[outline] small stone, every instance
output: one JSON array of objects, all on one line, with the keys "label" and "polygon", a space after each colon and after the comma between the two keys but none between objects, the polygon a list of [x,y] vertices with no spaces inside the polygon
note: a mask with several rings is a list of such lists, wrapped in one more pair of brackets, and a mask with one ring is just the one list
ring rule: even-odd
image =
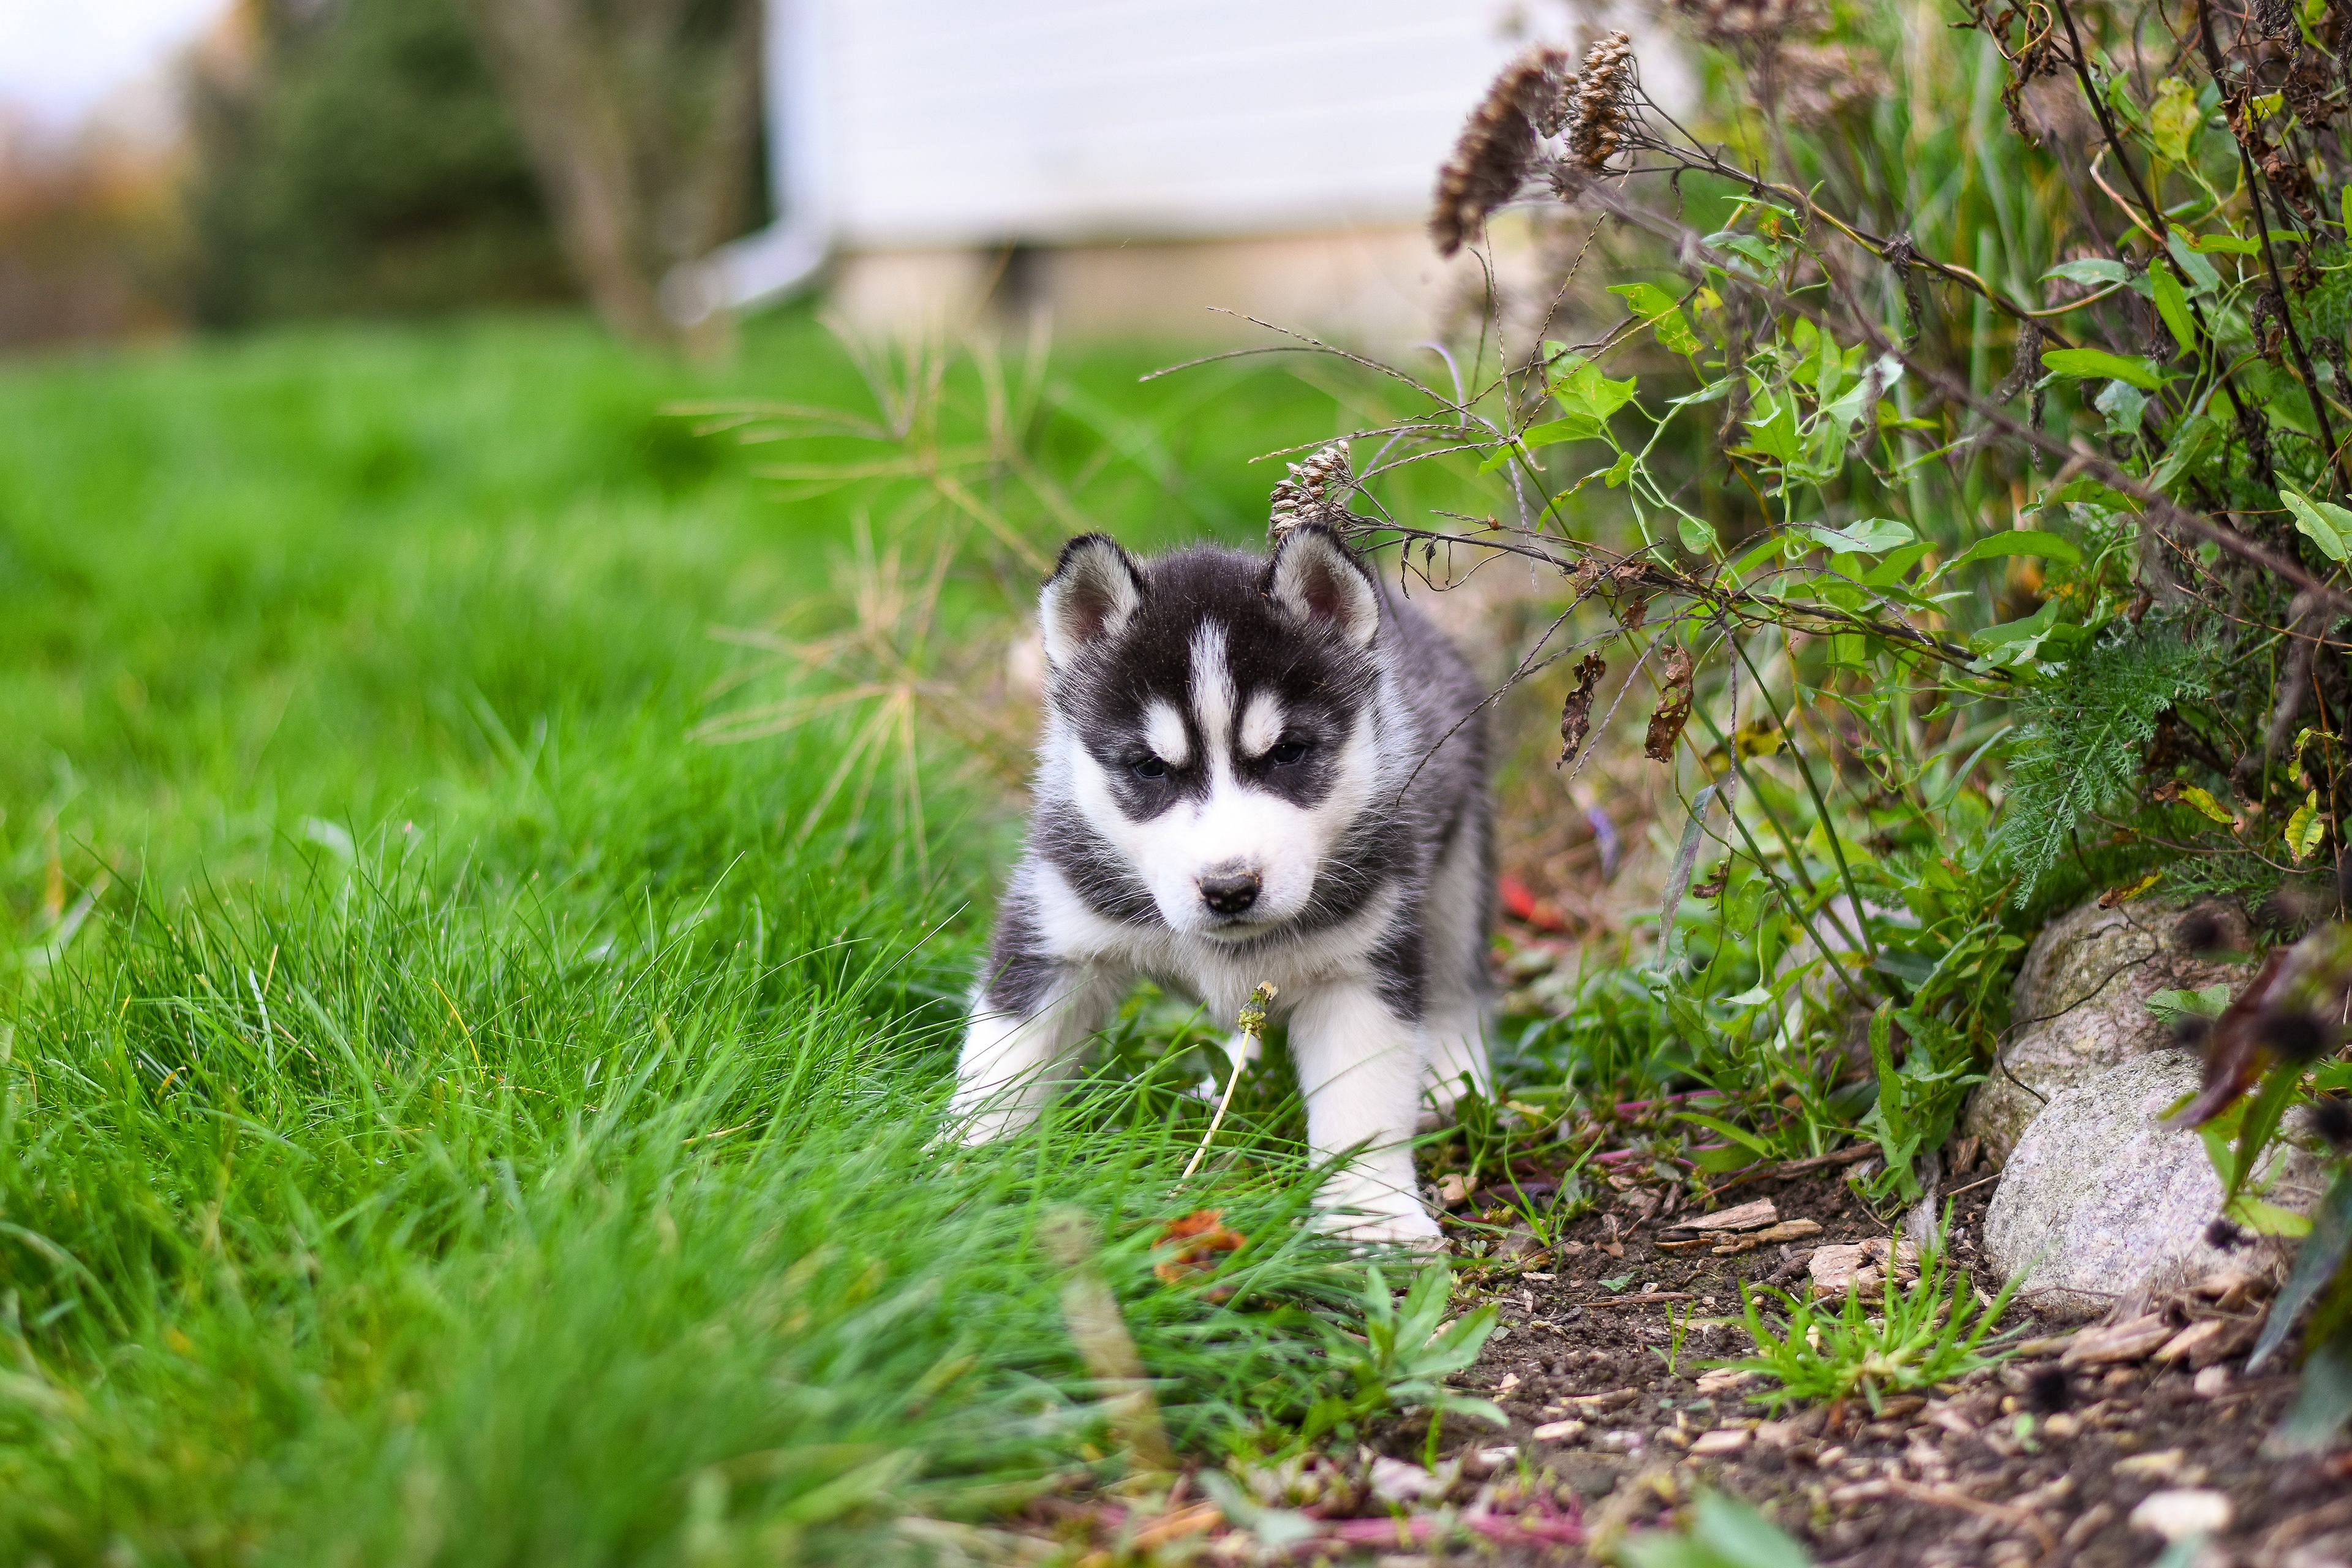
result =
[{"label": "small stone", "polygon": [[1801,1439],[1802,1434],[1796,1423],[1767,1420],[1759,1423],[1754,1431],[1757,1440],[1776,1448],[1787,1448]]},{"label": "small stone", "polygon": [[1484,1477],[1507,1466],[1517,1458],[1517,1450],[1511,1447],[1495,1447],[1477,1451],[1470,1457],[1465,1468],[1470,1473]]},{"label": "small stone", "polygon": [[1644,1444],[1644,1436],[1641,1432],[1630,1429],[1619,1429],[1601,1433],[1593,1439],[1593,1446],[1603,1450],[1628,1453],[1639,1450]]},{"label": "small stone", "polygon": [[2227,1494],[2215,1490],[2198,1489],[2173,1489],[2152,1493],[2133,1509],[2128,1521],[2135,1527],[2173,1542],[2193,1534],[2210,1534],[2227,1528],[2233,1515],[2232,1506]]},{"label": "small stone", "polygon": [[1531,1435],[1534,1440],[1547,1442],[1565,1442],[1580,1436],[1587,1429],[1588,1422],[1571,1418],[1547,1423],[1535,1428]]},{"label": "small stone", "polygon": [[2029,1511],[2037,1511],[2055,1507],[2072,1495],[2075,1488],[2075,1478],[2068,1473],[2010,1500],[2010,1506]]},{"label": "small stone", "polygon": [[1755,1380],[1756,1373],[1747,1369],[1733,1367],[1720,1367],[1705,1372],[1696,1381],[1696,1392],[1702,1395],[1712,1395],[1736,1390]]},{"label": "small stone", "polygon": [[1507,1394],[1519,1386],[1522,1381],[1517,1373],[1512,1373],[1506,1374],[1495,1386],[1495,1393]]},{"label": "small stone", "polygon": [[2158,1481],[2169,1480],[2179,1476],[2185,1463],[2185,1450],[2176,1447],[2130,1457],[2117,1461],[2112,1468],[2116,1476]]},{"label": "small stone", "polygon": [[1745,1447],[1751,1439],[1751,1434],[1747,1428],[1717,1428],[1700,1435],[1692,1443],[1690,1451],[1694,1457],[1716,1457],[1737,1453]]},{"label": "small stone", "polygon": [[1977,1429],[1976,1426],[1963,1411],[1948,1404],[1938,1402],[1928,1406],[1924,1413],[1925,1420],[1949,1434],[1959,1436],[1971,1436]]},{"label": "small stone", "polygon": [[2069,1550],[2080,1548],[2113,1522],[2116,1513],[2114,1506],[2101,1501],[2088,1509],[2067,1528],[2061,1539]]},{"label": "small stone", "polygon": [[2230,1369],[2225,1365],[2215,1364],[2208,1366],[2196,1373],[2192,1381],[2192,1390],[2198,1396],[2208,1398],[2216,1397],[2225,1392],[2231,1381]]},{"label": "small stone", "polygon": [[1378,1457],[1371,1461],[1370,1479],[1373,1493],[1384,1500],[1397,1502],[1415,1501],[1444,1489],[1443,1485],[1432,1472],[1419,1465],[1388,1457]]},{"label": "small stone", "polygon": [[1627,1387],[1603,1393],[1569,1396],[1564,1403],[1597,1411],[1612,1409],[1636,1402],[1641,1396],[1641,1389]]}]

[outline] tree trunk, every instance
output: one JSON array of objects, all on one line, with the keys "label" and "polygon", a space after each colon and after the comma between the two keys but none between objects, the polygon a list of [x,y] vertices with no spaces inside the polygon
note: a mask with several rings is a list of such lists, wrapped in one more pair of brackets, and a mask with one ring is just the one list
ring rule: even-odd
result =
[{"label": "tree trunk", "polygon": [[520,128],[570,263],[597,311],[614,331],[635,341],[672,348],[683,344],[686,331],[661,309],[659,283],[672,267],[704,255],[745,227],[760,115],[759,0],[466,0],[494,73]]}]

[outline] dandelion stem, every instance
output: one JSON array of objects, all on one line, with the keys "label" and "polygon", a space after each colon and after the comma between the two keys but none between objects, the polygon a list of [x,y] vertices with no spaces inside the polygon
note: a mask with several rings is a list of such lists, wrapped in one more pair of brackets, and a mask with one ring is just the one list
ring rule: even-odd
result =
[{"label": "dandelion stem", "polygon": [[1271,983],[1260,983],[1241,1010],[1236,1022],[1243,1038],[1235,1046],[1232,1073],[1201,1143],[1181,1175],[1180,1181],[1191,1179],[1200,1165],[1230,1106],[1252,1043],[1260,1040],[1265,1026],[1267,1009],[1277,990]]}]

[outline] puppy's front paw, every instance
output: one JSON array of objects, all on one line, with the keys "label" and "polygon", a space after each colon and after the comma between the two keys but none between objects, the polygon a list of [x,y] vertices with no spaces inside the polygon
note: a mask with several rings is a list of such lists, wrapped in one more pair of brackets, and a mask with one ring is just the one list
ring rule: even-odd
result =
[{"label": "puppy's front paw", "polygon": [[1338,1237],[1364,1246],[1398,1246],[1431,1252],[1443,1250],[1444,1243],[1438,1225],[1415,1195],[1349,1173],[1332,1178],[1317,1198],[1320,1226]]}]

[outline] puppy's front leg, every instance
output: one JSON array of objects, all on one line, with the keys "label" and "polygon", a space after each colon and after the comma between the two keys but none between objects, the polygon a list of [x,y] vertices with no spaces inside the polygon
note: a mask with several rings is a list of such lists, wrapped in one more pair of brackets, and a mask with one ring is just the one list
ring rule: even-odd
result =
[{"label": "puppy's front leg", "polygon": [[969,1146],[983,1143],[1029,1126],[1048,1101],[1076,1049],[1104,1020],[1112,989],[1107,977],[1083,966],[1055,966],[1043,973],[1030,973],[1024,985],[1009,985],[1002,973],[978,995],[959,1060],[958,1082],[949,1108],[954,1137]]},{"label": "puppy's front leg", "polygon": [[1435,1244],[1441,1233],[1417,1194],[1411,1145],[1425,1062],[1426,1044],[1419,1026],[1392,1013],[1368,984],[1351,980],[1319,988],[1300,1002],[1289,1020],[1289,1046],[1307,1109],[1310,1148],[1325,1160],[1359,1145],[1363,1150],[1328,1182],[1317,1200],[1318,1206],[1341,1213],[1340,1233],[1362,1241]]}]

